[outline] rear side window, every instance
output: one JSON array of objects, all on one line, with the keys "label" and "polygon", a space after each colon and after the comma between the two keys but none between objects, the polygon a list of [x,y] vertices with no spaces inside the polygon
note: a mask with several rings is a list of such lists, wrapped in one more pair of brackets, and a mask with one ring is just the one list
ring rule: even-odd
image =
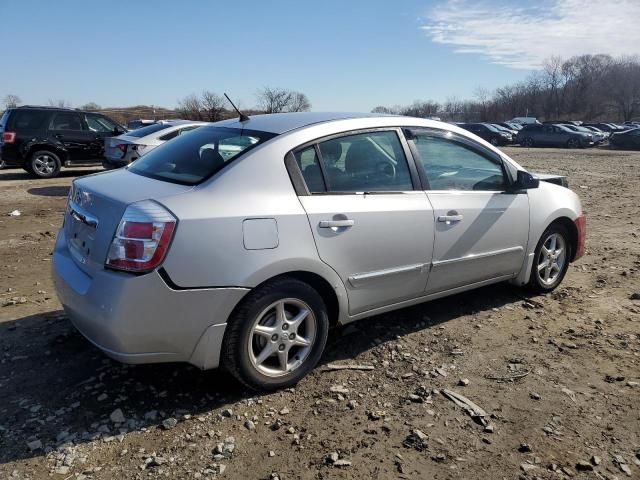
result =
[{"label": "rear side window", "polygon": [[164,144],[141,157],[128,167],[131,172],[160,180],[187,185],[195,185],[207,179],[241,156],[245,153],[275,136],[273,133],[240,129],[213,127],[201,127],[196,129],[188,135],[180,135],[172,141]]},{"label": "rear side window", "polygon": [[12,129],[21,130],[34,130],[43,128],[45,123],[48,118],[48,113],[43,111],[16,110],[12,120]]},{"label": "rear side window", "polygon": [[145,127],[139,128],[133,131],[127,133],[127,136],[139,138],[149,135],[168,128],[172,126],[171,124],[156,123],[158,124],[153,124]]},{"label": "rear side window", "polygon": [[375,131],[339,137],[319,143],[320,152],[326,176],[327,190],[337,192],[368,192],[401,191],[413,190],[409,168],[398,136],[395,131]]},{"label": "rear side window", "polygon": [[315,146],[311,146],[294,154],[295,159],[302,174],[308,189],[312,193],[320,193],[325,191],[325,185],[319,161],[316,153]]},{"label": "rear side window", "polygon": [[82,120],[78,114],[70,113],[57,113],[51,123],[50,128],[51,130],[62,131],[82,131],[83,127]]}]

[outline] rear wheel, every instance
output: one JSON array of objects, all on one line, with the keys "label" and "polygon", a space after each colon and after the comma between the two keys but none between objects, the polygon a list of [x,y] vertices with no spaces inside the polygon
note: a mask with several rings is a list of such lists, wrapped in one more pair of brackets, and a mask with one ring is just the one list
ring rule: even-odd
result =
[{"label": "rear wheel", "polygon": [[55,177],[59,174],[61,167],[61,162],[59,157],[52,152],[44,150],[42,151],[36,151],[31,155],[29,163],[29,172],[41,178],[50,178]]},{"label": "rear wheel", "polygon": [[534,261],[528,286],[532,290],[541,293],[549,292],[555,289],[562,281],[568,269],[569,263],[571,256],[571,247],[567,230],[562,225],[556,224],[552,224],[545,231],[541,237],[535,251]]},{"label": "rear wheel", "polygon": [[500,143],[498,138],[497,137],[493,137],[490,139],[490,143],[494,146],[498,146],[499,144]]},{"label": "rear wheel", "polygon": [[222,362],[225,368],[241,382],[250,388],[257,390],[271,390],[287,387],[295,384],[314,368],[322,354],[327,340],[329,325],[328,316],[325,304],[319,294],[307,284],[292,278],[281,278],[256,289],[247,295],[231,316],[228,323],[222,350]]}]

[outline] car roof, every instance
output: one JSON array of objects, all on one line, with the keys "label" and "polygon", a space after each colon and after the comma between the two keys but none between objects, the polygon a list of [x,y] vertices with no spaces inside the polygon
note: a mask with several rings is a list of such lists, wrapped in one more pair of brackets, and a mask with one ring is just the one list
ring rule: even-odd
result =
[{"label": "car roof", "polygon": [[229,119],[214,123],[215,126],[231,128],[243,128],[256,131],[261,131],[279,134],[311,125],[326,122],[348,119],[389,117],[390,115],[367,113],[339,112],[297,112],[293,113],[262,114],[250,116],[248,121],[240,122],[239,118]]}]

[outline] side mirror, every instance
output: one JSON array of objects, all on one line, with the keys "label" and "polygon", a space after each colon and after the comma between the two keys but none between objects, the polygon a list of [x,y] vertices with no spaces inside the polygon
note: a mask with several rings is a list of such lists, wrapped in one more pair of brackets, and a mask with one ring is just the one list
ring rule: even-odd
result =
[{"label": "side mirror", "polygon": [[538,188],[539,186],[539,180],[529,173],[518,169],[516,181],[512,184],[511,189],[516,191],[519,190],[524,190]]}]

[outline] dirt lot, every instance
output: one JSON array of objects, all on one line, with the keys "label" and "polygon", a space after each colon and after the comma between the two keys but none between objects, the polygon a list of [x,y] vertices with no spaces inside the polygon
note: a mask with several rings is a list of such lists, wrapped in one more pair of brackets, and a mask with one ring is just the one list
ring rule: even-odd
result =
[{"label": "dirt lot", "polygon": [[[30,180],[20,169],[0,172],[0,378],[0,478],[118,479],[147,477],[261,479],[381,478],[493,479],[534,478],[640,478],[640,301],[630,298],[640,290],[640,153],[598,150],[578,151],[510,148],[507,153],[534,171],[566,174],[588,213],[588,253],[571,268],[562,286],[550,296],[527,298],[521,290],[502,284],[362,321],[332,333],[322,365],[294,389],[257,397],[244,390],[222,371],[202,372],[185,365],[124,366],[107,359],[70,326],[55,297],[50,275],[50,256],[71,179],[84,171],[69,171],[61,178],[48,181]],[[461,393],[487,411],[489,427],[483,427],[442,394],[445,388]],[[330,361],[373,365],[373,371],[324,371]],[[424,433],[424,440],[410,433],[416,428]],[[7,216],[16,208],[21,216]]]}]

